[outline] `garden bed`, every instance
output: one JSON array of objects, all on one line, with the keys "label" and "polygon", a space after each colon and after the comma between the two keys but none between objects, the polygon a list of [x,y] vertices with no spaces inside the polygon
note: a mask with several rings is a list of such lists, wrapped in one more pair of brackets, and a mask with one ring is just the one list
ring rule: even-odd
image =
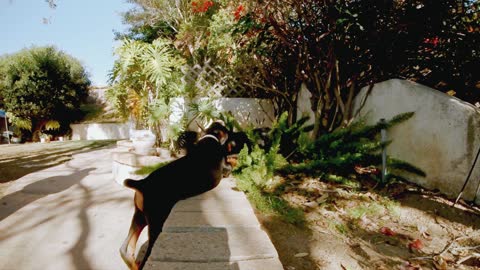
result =
[{"label": "garden bed", "polygon": [[298,176],[291,179],[281,178],[282,190],[278,194],[293,207],[301,209],[305,216],[302,224],[296,225],[286,222],[284,217],[256,211],[259,219],[269,234],[279,253],[281,260],[286,270],[340,269],[480,269],[480,210],[462,203],[453,208],[452,203],[438,194],[426,191],[416,186],[398,182],[383,190],[373,189],[373,185],[367,184],[360,188],[354,188],[343,184],[322,182],[311,178]]}]

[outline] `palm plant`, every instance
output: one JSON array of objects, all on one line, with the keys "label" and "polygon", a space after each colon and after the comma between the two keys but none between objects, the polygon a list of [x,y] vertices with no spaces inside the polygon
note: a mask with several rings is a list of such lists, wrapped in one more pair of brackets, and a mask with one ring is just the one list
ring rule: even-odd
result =
[{"label": "palm plant", "polygon": [[[180,68],[183,64],[183,60],[175,54],[174,48],[170,41],[162,39],[158,39],[150,43],[125,39],[122,44],[115,52],[118,57],[110,76],[112,87],[107,94],[108,98],[112,101],[116,110],[125,117],[130,116],[135,120],[136,127],[148,127],[158,133],[161,129],[154,125],[158,125],[158,121],[152,121],[152,119],[156,119],[159,114],[156,109],[164,110],[162,106],[156,106],[155,104],[169,104],[171,98],[177,96],[180,91]],[[157,138],[161,138],[160,134],[157,134]]]}]

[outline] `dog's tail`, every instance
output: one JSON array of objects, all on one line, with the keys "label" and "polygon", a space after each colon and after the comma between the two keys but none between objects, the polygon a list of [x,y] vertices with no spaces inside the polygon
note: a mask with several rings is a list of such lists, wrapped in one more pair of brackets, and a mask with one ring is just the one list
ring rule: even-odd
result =
[{"label": "dog's tail", "polygon": [[141,185],[141,183],[142,181],[135,180],[129,179],[125,179],[123,183],[123,185],[129,188],[136,189],[134,190],[139,190]]}]

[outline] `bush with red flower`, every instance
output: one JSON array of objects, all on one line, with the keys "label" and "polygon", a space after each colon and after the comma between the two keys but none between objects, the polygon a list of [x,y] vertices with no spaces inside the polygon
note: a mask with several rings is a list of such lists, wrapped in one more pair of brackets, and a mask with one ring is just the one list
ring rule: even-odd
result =
[{"label": "bush with red flower", "polygon": [[244,14],[245,9],[243,5],[241,4],[235,9],[234,16],[236,21],[238,21]]},{"label": "bush with red flower", "polygon": [[201,0],[197,1],[192,1],[191,3],[192,7],[192,11],[195,13],[205,13],[215,4],[213,1],[209,0]]}]

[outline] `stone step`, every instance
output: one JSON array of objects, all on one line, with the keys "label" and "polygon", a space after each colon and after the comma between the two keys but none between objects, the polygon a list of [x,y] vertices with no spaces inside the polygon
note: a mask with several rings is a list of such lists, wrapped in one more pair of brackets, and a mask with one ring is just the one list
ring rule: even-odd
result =
[{"label": "stone step", "polygon": [[282,265],[278,259],[260,259],[258,260],[253,260],[233,262],[222,262],[200,263],[176,262],[163,262],[151,261],[146,264],[144,268],[146,270],[166,269],[171,270],[280,270],[284,269]]},{"label": "stone step", "polygon": [[236,182],[234,178],[228,177],[227,178],[223,178],[219,185],[218,184],[217,188],[225,188],[229,189],[236,188]]},{"label": "stone step", "polygon": [[252,210],[248,208],[248,210],[233,212],[172,212],[165,223],[163,230],[166,232],[179,232],[202,231],[209,230],[209,228],[234,228],[238,227],[259,228],[261,227]]},{"label": "stone step", "polygon": [[267,235],[263,230],[256,228],[215,228],[211,227],[211,231],[175,233],[162,233],[157,240],[155,245],[149,258],[150,262],[158,261],[165,262],[185,262],[196,263],[219,262],[233,262],[278,258],[277,252]]},{"label": "stone step", "polygon": [[197,196],[189,198],[189,200],[206,200],[210,199],[223,200],[231,200],[240,199],[246,195],[242,192],[223,191],[221,190],[214,190],[214,192],[207,192]]},{"label": "stone step", "polygon": [[139,167],[155,165],[162,162],[165,162],[165,160],[161,158],[156,156],[152,156],[142,155],[132,152],[112,151],[112,157],[113,161],[122,164],[135,167]]},{"label": "stone step", "polygon": [[247,199],[244,195],[240,193],[226,198],[226,196],[205,196],[205,199],[201,200],[195,199],[190,199],[179,201],[175,206],[172,211],[181,212],[207,212],[244,211],[252,209],[250,204]]},{"label": "stone step", "polygon": [[116,147],[121,147],[133,149],[134,148],[133,145],[132,141],[128,140],[119,140],[121,141],[117,141],[116,145],[118,146]]}]

